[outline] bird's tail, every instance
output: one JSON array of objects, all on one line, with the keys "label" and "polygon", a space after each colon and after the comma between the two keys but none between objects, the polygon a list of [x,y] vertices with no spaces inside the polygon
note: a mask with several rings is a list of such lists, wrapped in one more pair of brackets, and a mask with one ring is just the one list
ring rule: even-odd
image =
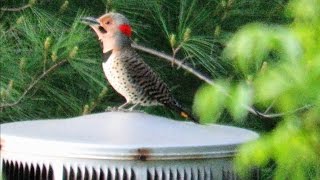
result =
[{"label": "bird's tail", "polygon": [[181,106],[181,105],[176,102],[172,102],[164,104],[166,106],[170,109],[171,109],[178,113],[181,117],[189,119],[196,123],[199,123],[199,120],[192,115],[192,114],[187,111],[184,110]]}]

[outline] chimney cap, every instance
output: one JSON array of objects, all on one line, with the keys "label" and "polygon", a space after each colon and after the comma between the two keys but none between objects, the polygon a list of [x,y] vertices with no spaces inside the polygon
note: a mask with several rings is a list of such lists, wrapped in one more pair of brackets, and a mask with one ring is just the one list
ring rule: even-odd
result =
[{"label": "chimney cap", "polygon": [[101,159],[135,159],[144,160],[167,159],[193,159],[229,157],[234,155],[237,151],[237,147],[242,144],[259,138],[258,134],[252,131],[236,127],[219,125],[200,125],[189,122],[176,121],[165,118],[147,114],[134,112],[105,112],[66,119],[44,120],[36,120],[1,124],[1,151],[23,153],[41,154],[47,156],[72,157],[78,158]]}]

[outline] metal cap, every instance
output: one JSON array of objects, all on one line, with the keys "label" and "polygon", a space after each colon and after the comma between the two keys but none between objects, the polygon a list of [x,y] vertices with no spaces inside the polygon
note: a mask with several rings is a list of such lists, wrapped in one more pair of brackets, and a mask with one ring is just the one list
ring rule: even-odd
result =
[{"label": "metal cap", "polygon": [[183,122],[146,114],[133,112],[106,112],[67,119],[45,120],[27,121],[1,124],[1,151],[24,153],[29,153],[37,155],[98,159],[138,159],[143,160],[166,159],[195,159],[223,157],[233,156],[239,145],[258,138],[258,134],[248,130],[229,126],[217,125],[200,125],[189,122]]}]

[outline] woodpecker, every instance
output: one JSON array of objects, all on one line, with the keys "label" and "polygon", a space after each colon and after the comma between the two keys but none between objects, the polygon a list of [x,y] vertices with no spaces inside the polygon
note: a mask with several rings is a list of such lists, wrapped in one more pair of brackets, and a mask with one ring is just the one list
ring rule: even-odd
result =
[{"label": "woodpecker", "polygon": [[126,99],[127,102],[117,108],[122,109],[131,105],[132,105],[128,110],[133,110],[137,105],[146,106],[163,105],[180,114],[181,117],[187,118],[197,123],[199,123],[197,119],[192,116],[191,114],[184,110],[174,97],[172,96],[168,87],[160,78],[143,60],[131,46],[132,40],[131,41],[132,30],[128,19],[122,14],[110,12],[112,13],[107,13],[98,18],[88,17],[82,18],[82,22],[90,26],[94,30],[102,44],[102,49],[104,56],[102,65],[105,76],[113,88]]}]

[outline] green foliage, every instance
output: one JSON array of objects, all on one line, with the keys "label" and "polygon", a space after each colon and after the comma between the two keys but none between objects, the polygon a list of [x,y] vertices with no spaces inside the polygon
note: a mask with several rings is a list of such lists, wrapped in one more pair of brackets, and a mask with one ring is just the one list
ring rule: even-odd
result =
[{"label": "green foliage", "polygon": [[[261,69],[262,63],[268,60],[267,64],[274,63],[278,59],[295,62],[300,58],[301,50],[299,44],[292,34],[288,29],[282,27],[276,26],[269,26],[262,24],[251,24],[242,28],[228,43],[225,52],[228,57],[229,58],[235,61],[234,63],[244,76],[251,76],[257,74]],[[274,57],[270,57],[272,52]]]},{"label": "green foliage", "polygon": [[244,83],[239,83],[232,89],[230,93],[231,95],[227,104],[228,105],[228,109],[230,112],[230,113],[236,121],[241,121],[245,119],[248,113],[247,109],[244,107],[250,107],[252,102],[252,90],[249,86]]},{"label": "green foliage", "polygon": [[[80,114],[85,103],[95,96],[105,87],[104,80],[98,71],[94,70],[100,67],[99,63],[92,60],[93,52],[88,51],[86,47],[95,47],[95,45],[83,37],[86,36],[91,36],[90,32],[78,23],[78,19],[83,14],[79,14],[74,17],[74,23],[67,25],[57,17],[51,15],[41,9],[31,8],[30,10],[14,16],[10,19],[11,23],[8,28],[3,24],[0,29],[1,45],[0,51],[1,57],[1,105],[6,107],[1,108],[1,120],[20,119],[47,117],[72,116]],[[62,64],[53,70],[49,70],[60,62]],[[77,98],[80,96],[84,97],[83,101]],[[4,16],[4,20],[9,20]]]},{"label": "green foliage", "polygon": [[[235,81],[227,79],[219,81],[233,84],[234,88],[225,97],[231,98],[226,108],[236,120],[245,120],[246,114],[245,109],[241,108],[256,104],[260,109],[280,114],[279,123],[273,131],[265,134],[258,140],[242,147],[236,163],[237,169],[244,174],[253,167],[266,167],[271,163],[275,163],[274,179],[320,179],[320,156],[319,152],[320,142],[320,115],[319,100],[320,56],[319,50],[320,46],[320,1],[306,0],[302,1],[290,1],[286,12],[293,18],[293,22],[286,25],[273,25],[262,23],[249,24],[243,27],[229,40],[223,56],[233,64],[238,76]],[[209,100],[203,97],[207,97],[214,101],[218,98],[222,99],[215,89],[208,87],[208,91],[199,90],[194,103],[201,109],[206,107],[207,114],[200,110],[196,111],[199,115],[208,119],[213,119],[212,112],[216,114],[221,113],[222,109],[208,104]]]},{"label": "green foliage", "polygon": [[209,123],[215,121],[217,121],[220,115],[221,115],[221,111],[226,103],[226,94],[228,91],[228,85],[223,82],[219,83],[217,83],[217,86],[213,86],[207,85],[199,89],[195,96],[194,106],[193,110],[194,109],[195,113],[199,115],[201,124],[202,123]]}]

